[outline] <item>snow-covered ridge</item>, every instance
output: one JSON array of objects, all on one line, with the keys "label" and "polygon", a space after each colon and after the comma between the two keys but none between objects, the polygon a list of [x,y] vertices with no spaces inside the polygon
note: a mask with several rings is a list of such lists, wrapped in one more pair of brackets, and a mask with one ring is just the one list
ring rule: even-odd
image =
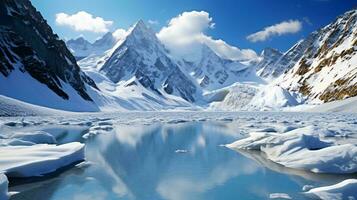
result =
[{"label": "snow-covered ridge", "polygon": [[309,41],[306,49],[303,55],[299,58],[291,69],[276,80],[277,84],[291,91],[295,91],[299,92],[309,99],[310,102],[328,102],[352,97],[357,95],[357,50],[356,46],[357,42],[356,34],[357,30],[357,10],[352,10],[338,17],[335,21],[321,29],[313,33],[305,40],[302,43]]}]

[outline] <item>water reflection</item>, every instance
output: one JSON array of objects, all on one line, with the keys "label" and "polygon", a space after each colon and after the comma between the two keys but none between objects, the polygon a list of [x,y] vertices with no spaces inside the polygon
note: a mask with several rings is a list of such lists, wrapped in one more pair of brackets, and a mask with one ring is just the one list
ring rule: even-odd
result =
[{"label": "water reflection", "polygon": [[[300,196],[301,188],[304,184],[319,184],[323,180],[318,177],[310,179],[300,174],[285,172],[281,173],[281,169],[269,164],[267,168],[259,163],[266,162],[257,156],[253,160],[219,145],[232,142],[240,137],[239,131],[230,128],[231,122],[220,123],[194,122],[195,123],[136,125],[114,125],[114,130],[86,140],[86,153],[87,163],[81,164],[57,177],[46,181],[13,187],[11,191],[21,191],[11,199],[74,199],[78,200],[99,199],[167,199],[171,200],[188,199],[267,199],[270,193],[288,193],[291,197],[305,198]],[[183,150],[187,153],[175,153],[178,149]]]}]

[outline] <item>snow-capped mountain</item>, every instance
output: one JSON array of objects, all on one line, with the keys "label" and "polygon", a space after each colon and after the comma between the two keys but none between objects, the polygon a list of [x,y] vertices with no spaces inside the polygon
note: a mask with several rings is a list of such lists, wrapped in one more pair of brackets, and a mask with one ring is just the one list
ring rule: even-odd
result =
[{"label": "snow-capped mountain", "polygon": [[66,43],[67,46],[73,55],[75,56],[76,60],[78,60],[82,59],[90,54],[90,51],[92,51],[92,44],[88,41],[82,37],[78,37],[80,38],[68,40]]},{"label": "snow-capped mountain", "polygon": [[115,45],[118,40],[115,38],[111,32],[108,32],[100,38],[93,43],[91,43],[82,37],[75,39],[68,40],[66,43],[67,47],[70,49],[71,53],[75,56],[76,60],[80,60],[89,56],[98,55],[103,56],[104,52],[110,49]]},{"label": "snow-capped mountain", "polygon": [[31,103],[56,108],[71,110],[98,110],[88,92],[89,88],[96,88],[94,81],[81,71],[76,63],[75,59],[67,48],[64,42],[60,40],[43,18],[36,10],[28,0],[5,0],[0,2],[0,93],[7,96]]},{"label": "snow-capped mountain", "polygon": [[125,39],[118,44],[113,52],[103,65],[100,70],[103,73],[114,83],[123,82],[127,82],[127,86],[140,84],[147,89],[153,91],[160,96],[164,93],[181,97],[190,102],[194,102],[196,99],[196,94],[198,90],[195,84],[181,71],[180,67],[170,56],[167,51],[157,38],[154,32],[150,29],[141,20],[132,27]]},{"label": "snow-capped mountain", "polygon": [[291,91],[299,92],[313,102],[327,102],[352,97],[357,95],[357,16],[357,10],[352,10],[340,16],[332,23],[317,31],[312,33],[306,40],[298,43],[295,47],[304,43],[304,54],[297,60],[293,59],[295,65],[287,73],[282,75],[275,83]]},{"label": "snow-capped mountain", "polygon": [[261,77],[269,79],[275,79],[289,70],[294,67],[294,66],[301,58],[316,39],[318,35],[314,32],[314,33],[310,34],[307,38],[298,42],[291,48],[282,55],[279,57],[273,57],[276,59],[275,62],[270,62],[269,64],[265,65],[260,69],[259,74]]},{"label": "snow-capped mountain", "polygon": [[207,45],[203,44],[201,48],[201,55],[199,60],[195,62],[190,62],[184,61],[183,64],[186,70],[197,82],[204,90],[210,91],[223,88],[233,84],[237,82],[248,81],[246,80],[253,81],[260,78],[256,78],[255,69],[251,66],[240,62],[221,58],[211,49]]},{"label": "snow-capped mountain", "polygon": [[256,65],[257,74],[262,77],[266,78],[271,77],[272,74],[274,74],[275,66],[275,65],[279,59],[283,56],[283,53],[282,53],[276,49],[270,48],[265,48],[260,55],[260,58],[257,64]]}]

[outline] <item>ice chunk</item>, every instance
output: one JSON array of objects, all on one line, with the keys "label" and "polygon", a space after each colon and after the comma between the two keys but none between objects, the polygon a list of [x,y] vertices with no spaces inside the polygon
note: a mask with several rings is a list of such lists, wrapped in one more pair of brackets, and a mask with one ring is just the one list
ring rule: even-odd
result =
[{"label": "ice chunk", "polygon": [[36,143],[25,141],[24,141],[17,139],[0,139],[0,146],[31,146],[35,144]]},{"label": "ice chunk", "polygon": [[19,140],[30,142],[37,144],[56,144],[57,142],[55,138],[50,134],[46,132],[42,131],[37,131],[35,132],[30,132],[32,133],[24,132],[18,132],[11,136],[11,138],[15,138]]},{"label": "ice chunk", "polygon": [[1,200],[5,200],[8,199],[8,182],[7,178],[4,174],[0,174],[0,198]]},{"label": "ice chunk", "polygon": [[284,193],[271,193],[269,196],[270,199],[292,199],[288,194]]},{"label": "ice chunk", "polygon": [[237,150],[241,149],[256,150],[260,150],[265,153],[268,159],[272,161],[291,168],[307,170],[317,173],[353,173],[357,172],[357,146],[352,144],[337,145],[320,139],[321,131],[318,127],[310,126],[302,128],[296,129],[282,134],[265,132],[252,132],[248,138],[239,140],[231,144],[226,145],[226,147]]},{"label": "ice chunk", "polygon": [[305,193],[306,194],[317,197],[320,199],[332,199],[336,200],[351,199],[357,199],[357,192],[356,194],[357,188],[357,179],[348,179],[334,185],[314,188]]},{"label": "ice chunk", "polygon": [[77,142],[74,142],[61,145],[38,144],[31,146],[12,146],[0,147],[0,172],[5,174],[9,177],[24,177],[39,176],[56,171],[58,169],[80,161],[84,160],[84,144]]},{"label": "ice chunk", "polygon": [[188,153],[188,150],[182,149],[178,149],[174,152],[177,153]]}]

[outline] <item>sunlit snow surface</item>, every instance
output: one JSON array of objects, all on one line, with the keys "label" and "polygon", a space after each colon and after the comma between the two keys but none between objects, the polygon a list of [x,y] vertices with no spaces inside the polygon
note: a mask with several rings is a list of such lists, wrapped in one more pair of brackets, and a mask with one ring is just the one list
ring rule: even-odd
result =
[{"label": "sunlit snow surface", "polygon": [[[290,197],[294,199],[308,199],[312,196],[306,194],[305,188],[317,188],[336,184],[348,179],[357,179],[357,174],[334,175],[330,174],[321,174],[285,167],[269,160],[263,152],[248,150],[237,152],[222,146],[247,137],[250,132],[269,132],[273,134],[280,134],[306,127],[314,127],[318,130],[327,129],[335,134],[323,135],[330,143],[357,145],[357,114],[284,113],[252,112],[230,113],[208,112],[128,112],[130,113],[100,114],[87,114],[16,118],[0,118],[1,145],[6,147],[16,136],[21,141],[24,137],[24,133],[37,133],[37,136],[29,137],[33,144],[50,142],[59,145],[76,142],[85,143],[86,161],[66,170],[40,178],[20,180],[9,177],[11,199],[167,199],[265,199],[281,197]],[[351,188],[347,190],[351,196]],[[356,198],[357,194],[352,194]]]}]

